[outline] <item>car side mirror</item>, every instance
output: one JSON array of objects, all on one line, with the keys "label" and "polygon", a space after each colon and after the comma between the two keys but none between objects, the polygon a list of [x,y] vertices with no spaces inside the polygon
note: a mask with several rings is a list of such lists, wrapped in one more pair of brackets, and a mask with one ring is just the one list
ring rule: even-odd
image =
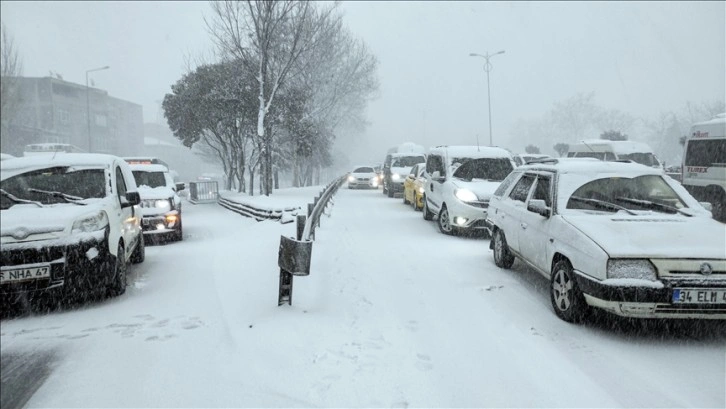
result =
[{"label": "car side mirror", "polygon": [[707,210],[711,212],[713,211],[713,207],[712,203],[708,202],[699,202],[699,204],[705,208]]},{"label": "car side mirror", "polygon": [[434,171],[431,175],[432,180],[439,182],[443,182],[444,181],[444,177],[441,176],[440,171]]},{"label": "car side mirror", "polygon": [[185,184],[183,183],[177,183],[176,186],[176,190],[177,192],[181,191],[185,189]]},{"label": "car side mirror", "polygon": [[551,209],[547,207],[544,200],[533,199],[529,201],[527,206],[527,210],[535,213],[539,214],[544,217],[549,218],[551,213]]},{"label": "car side mirror", "polygon": [[121,208],[124,208],[134,206],[140,204],[141,201],[140,196],[138,192],[127,192],[125,198],[122,198],[121,203]]}]

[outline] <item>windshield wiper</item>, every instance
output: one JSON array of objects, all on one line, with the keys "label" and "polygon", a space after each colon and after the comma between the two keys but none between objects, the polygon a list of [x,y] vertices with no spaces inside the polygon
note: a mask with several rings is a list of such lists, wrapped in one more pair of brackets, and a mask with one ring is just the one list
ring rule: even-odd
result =
[{"label": "windshield wiper", "polygon": [[0,193],[4,196],[17,203],[21,203],[34,204],[40,207],[43,207],[42,203],[35,201],[24,199],[19,198],[8,192],[3,189],[0,189]]},{"label": "windshield wiper", "polygon": [[587,203],[613,210],[622,210],[632,215],[638,215],[631,210],[619,205],[609,202],[601,200],[596,199],[586,198],[576,196],[572,196],[569,200],[573,200]]},{"label": "windshield wiper", "polygon": [[81,203],[77,201],[84,200],[84,198],[76,196],[66,194],[61,192],[55,191],[49,191],[38,189],[33,188],[29,188],[28,191],[36,193],[45,194],[54,197],[58,197],[64,199],[66,202],[81,205],[86,205],[85,203]]},{"label": "windshield wiper", "polygon": [[669,213],[680,213],[686,216],[690,217],[693,215],[683,211],[684,210],[668,205],[647,200],[636,199],[632,198],[624,197],[616,197],[617,200],[638,205],[642,206],[645,208],[655,210],[661,210],[665,211]]}]

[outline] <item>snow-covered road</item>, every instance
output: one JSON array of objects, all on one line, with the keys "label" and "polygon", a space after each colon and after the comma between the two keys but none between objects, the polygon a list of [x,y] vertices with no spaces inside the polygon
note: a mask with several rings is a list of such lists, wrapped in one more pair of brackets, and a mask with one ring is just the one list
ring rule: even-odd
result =
[{"label": "snow-covered road", "polygon": [[294,236],[294,225],[252,221],[215,205],[185,205],[184,242],[148,247],[146,262],[131,268],[129,289],[123,296],[52,314],[5,320],[0,325],[3,409],[11,398],[32,407],[613,407],[726,407],[726,325],[712,322],[630,322],[607,317],[588,325],[571,325],[557,319],[551,310],[545,280],[517,262],[511,271],[495,268],[487,240],[447,237],[398,199],[389,199],[377,191],[352,191],[342,188],[317,233],[310,277],[295,277],[292,306],[277,307],[277,252],[280,235]]}]

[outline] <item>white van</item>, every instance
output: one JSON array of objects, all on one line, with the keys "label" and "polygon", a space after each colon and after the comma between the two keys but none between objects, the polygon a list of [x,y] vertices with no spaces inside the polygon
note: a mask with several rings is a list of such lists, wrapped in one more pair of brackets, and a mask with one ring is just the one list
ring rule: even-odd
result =
[{"label": "white van", "polygon": [[570,145],[567,155],[567,157],[591,157],[606,161],[627,160],[631,160],[637,163],[656,168],[661,168],[664,166],[655,155],[649,145],[645,143],[632,141],[615,141],[599,139],[583,140],[578,144]]},{"label": "white van", "polygon": [[722,113],[708,121],[696,123],[692,126],[685,143],[682,170],[682,184],[697,200],[711,203],[713,218],[726,223],[726,113]]}]

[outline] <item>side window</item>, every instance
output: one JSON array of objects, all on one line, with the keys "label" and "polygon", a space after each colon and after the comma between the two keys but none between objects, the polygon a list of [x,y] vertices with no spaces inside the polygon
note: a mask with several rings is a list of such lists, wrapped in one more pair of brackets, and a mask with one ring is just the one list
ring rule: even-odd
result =
[{"label": "side window", "polygon": [[438,171],[440,172],[441,176],[445,176],[445,172],[443,168],[443,162],[441,156],[432,154],[428,157],[426,168],[426,172],[429,174],[433,174],[433,172]]},{"label": "side window", "polygon": [[544,200],[547,207],[551,207],[551,198],[550,187],[551,185],[550,180],[552,180],[548,177],[538,176],[536,184],[532,199]]},{"label": "side window", "polygon": [[607,161],[613,161],[617,160],[616,156],[611,152],[606,152],[605,154],[605,158],[603,158]]},{"label": "side window", "polygon": [[494,193],[494,196],[500,197],[504,195],[505,191],[518,179],[522,172],[511,172],[501,183]]},{"label": "side window", "polygon": [[120,168],[116,166],[116,179],[117,193],[120,199],[121,197],[125,198],[126,196],[127,189],[123,174]]},{"label": "side window", "polygon": [[524,202],[526,201],[529,191],[533,184],[535,180],[534,175],[524,174],[514,187],[512,191],[509,196],[512,200]]}]

